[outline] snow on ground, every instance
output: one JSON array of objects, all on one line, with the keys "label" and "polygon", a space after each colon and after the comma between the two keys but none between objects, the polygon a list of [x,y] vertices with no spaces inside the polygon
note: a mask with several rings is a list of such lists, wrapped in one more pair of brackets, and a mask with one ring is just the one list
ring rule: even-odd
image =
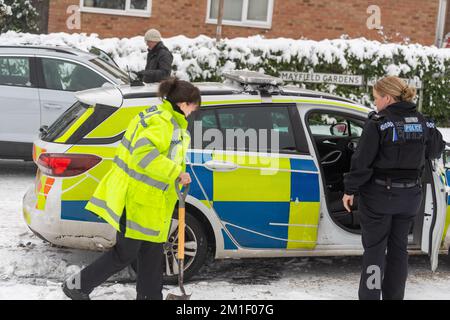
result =
[{"label": "snow on ground", "polygon": [[[227,260],[216,261],[203,268],[199,274],[186,284],[187,291],[192,294],[192,299],[202,300],[211,298],[223,300],[244,299],[357,299],[361,257],[356,257],[260,259]],[[57,299],[66,299],[59,288],[63,279],[96,258],[99,253],[53,247],[39,239],[30,232],[22,219],[21,206],[22,198],[28,187],[34,183],[35,165],[29,162],[0,160],[0,217],[0,299],[34,299],[38,300]],[[450,258],[441,255],[438,271],[432,274],[427,256],[411,256],[410,261],[409,279],[407,285],[406,299],[450,299]],[[92,299],[135,299],[135,285],[130,279],[130,272],[125,270],[91,293]],[[164,286],[164,296],[169,292],[178,293],[177,286]],[[450,142],[450,128],[441,129],[446,140]]]}]

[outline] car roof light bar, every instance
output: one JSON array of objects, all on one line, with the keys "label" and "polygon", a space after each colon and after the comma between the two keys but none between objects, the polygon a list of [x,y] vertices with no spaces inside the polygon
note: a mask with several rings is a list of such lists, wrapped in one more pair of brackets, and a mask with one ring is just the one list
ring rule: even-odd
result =
[{"label": "car roof light bar", "polygon": [[233,70],[235,71],[228,71],[223,73],[224,77],[229,80],[235,81],[241,84],[260,85],[266,85],[277,86],[283,84],[283,80],[280,78],[264,74],[259,72],[253,71]]}]

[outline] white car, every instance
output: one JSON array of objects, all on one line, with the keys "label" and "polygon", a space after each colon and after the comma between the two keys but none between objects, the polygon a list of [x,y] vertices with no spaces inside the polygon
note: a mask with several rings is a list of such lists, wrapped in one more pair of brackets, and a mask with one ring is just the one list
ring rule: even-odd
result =
[{"label": "white car", "polygon": [[[116,85],[129,83],[127,74],[118,68],[105,54],[101,56],[65,47],[9,46],[0,46],[0,158],[6,158],[32,160],[32,142],[38,138],[40,128],[51,125],[62,113],[76,102],[74,92],[82,90],[100,87],[106,84]],[[102,53],[99,49],[95,48],[97,52]]]}]

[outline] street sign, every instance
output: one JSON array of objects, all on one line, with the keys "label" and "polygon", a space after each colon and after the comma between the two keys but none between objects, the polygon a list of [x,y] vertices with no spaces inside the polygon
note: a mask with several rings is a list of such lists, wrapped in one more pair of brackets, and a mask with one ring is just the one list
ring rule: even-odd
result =
[{"label": "street sign", "polygon": [[285,81],[289,82],[318,83],[327,83],[341,85],[361,86],[364,85],[364,77],[359,75],[332,74],[322,73],[314,73],[296,72],[280,71],[280,78]]},{"label": "street sign", "polygon": [[[340,85],[359,86],[367,85],[368,86],[373,86],[379,78],[371,78],[367,80],[367,83],[364,82],[364,76],[360,75],[331,74],[325,73],[314,73],[298,72],[280,71],[280,78],[284,81],[289,82],[312,83],[327,83]],[[422,80],[416,78],[412,79],[401,78],[410,86],[412,86],[419,90],[423,88]]]}]

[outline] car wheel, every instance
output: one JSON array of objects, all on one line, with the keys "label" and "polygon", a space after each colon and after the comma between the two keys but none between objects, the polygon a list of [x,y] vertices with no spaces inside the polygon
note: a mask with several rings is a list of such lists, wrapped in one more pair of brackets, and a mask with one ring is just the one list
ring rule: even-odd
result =
[{"label": "car wheel", "polygon": [[[184,275],[184,281],[188,280],[197,273],[197,272],[204,264],[207,258],[208,244],[206,234],[203,227],[195,217],[187,212],[186,213],[185,242]],[[164,253],[165,257],[164,264],[164,284],[169,284],[174,285],[178,284],[178,273],[179,273],[177,256],[178,250],[177,239],[178,241],[178,218],[176,213],[172,222],[169,233],[168,240],[164,245]],[[135,260],[131,266],[135,273],[137,271],[137,264]]]}]

